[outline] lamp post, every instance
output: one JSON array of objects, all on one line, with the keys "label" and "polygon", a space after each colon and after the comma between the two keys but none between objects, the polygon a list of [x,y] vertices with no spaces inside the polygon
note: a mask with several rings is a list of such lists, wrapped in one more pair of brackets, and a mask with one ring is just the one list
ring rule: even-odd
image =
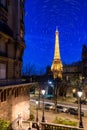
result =
[{"label": "lamp post", "polygon": [[43,98],[43,108],[42,106],[43,110],[42,119],[42,122],[45,122],[44,111],[44,100],[45,90],[44,89],[40,92],[42,92]]},{"label": "lamp post", "polygon": [[38,100],[36,100],[36,122],[38,122]]},{"label": "lamp post", "polygon": [[57,109],[57,100],[59,92],[59,88],[58,88],[60,80],[59,81],[58,76],[54,81],[55,85],[54,90],[54,96],[55,108],[55,112],[57,113],[58,112]]},{"label": "lamp post", "polygon": [[72,91],[73,93],[73,97],[76,97],[76,91],[75,87]]},{"label": "lamp post", "polygon": [[82,90],[80,88],[77,93],[79,98],[77,99],[79,99],[78,102],[79,107],[78,105],[79,111],[78,109],[79,122],[79,128],[83,128],[83,125],[81,113],[81,102]]},{"label": "lamp post", "polygon": [[[29,111],[29,119],[30,117],[30,104],[28,109]],[[30,122],[29,121],[29,126],[28,130],[31,130],[30,126]]]}]

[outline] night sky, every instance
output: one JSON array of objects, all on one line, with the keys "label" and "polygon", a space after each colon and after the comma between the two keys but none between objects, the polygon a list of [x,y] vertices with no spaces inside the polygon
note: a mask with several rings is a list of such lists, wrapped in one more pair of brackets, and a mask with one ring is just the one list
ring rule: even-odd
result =
[{"label": "night sky", "polygon": [[73,62],[81,60],[82,45],[85,44],[87,45],[87,0],[25,0],[25,16],[24,20],[25,24],[25,38],[26,48],[24,52],[23,61],[23,65],[24,67],[27,65],[31,64],[35,66],[36,70],[38,70],[39,73],[44,70],[45,70],[46,66],[49,65],[51,66],[53,59],[54,55],[55,35],[56,27],[58,27],[59,35],[60,51],[61,59],[63,63],[69,64]]}]

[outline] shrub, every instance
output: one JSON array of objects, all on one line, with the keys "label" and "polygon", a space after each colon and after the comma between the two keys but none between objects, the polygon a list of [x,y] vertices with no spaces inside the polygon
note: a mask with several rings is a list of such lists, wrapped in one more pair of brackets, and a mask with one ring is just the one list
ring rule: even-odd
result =
[{"label": "shrub", "polygon": [[54,123],[59,124],[67,125],[72,126],[77,126],[77,122],[73,121],[69,120],[71,119],[66,119],[58,118],[56,117],[54,121]]},{"label": "shrub", "polygon": [[0,120],[0,130],[12,130],[11,123],[8,121],[4,120]]},{"label": "shrub", "polygon": [[35,118],[33,114],[30,114],[30,119],[28,119],[33,121]]}]

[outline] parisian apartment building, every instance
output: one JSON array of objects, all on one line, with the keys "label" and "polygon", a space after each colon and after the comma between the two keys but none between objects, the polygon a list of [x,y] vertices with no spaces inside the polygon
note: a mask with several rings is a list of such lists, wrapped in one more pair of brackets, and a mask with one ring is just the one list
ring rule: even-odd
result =
[{"label": "parisian apartment building", "polygon": [[4,119],[13,121],[18,118],[18,115],[22,115],[20,116],[24,119],[29,118],[29,107],[30,109],[29,102],[29,88],[35,83],[27,83],[22,81],[21,77],[22,73],[21,74],[22,69],[22,65],[23,63],[22,59],[25,47],[24,36],[24,0],[0,0],[0,119]]},{"label": "parisian apartment building", "polygon": [[21,76],[22,60],[22,58],[25,46],[24,39],[24,7],[24,2],[21,0],[0,0],[0,80],[7,79],[19,79]]}]

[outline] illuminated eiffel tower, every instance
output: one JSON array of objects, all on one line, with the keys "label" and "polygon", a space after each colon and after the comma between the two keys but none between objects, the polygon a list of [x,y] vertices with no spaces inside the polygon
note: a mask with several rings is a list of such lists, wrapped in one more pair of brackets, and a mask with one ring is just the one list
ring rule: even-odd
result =
[{"label": "illuminated eiffel tower", "polygon": [[52,73],[53,71],[53,75],[54,79],[57,78],[57,77],[62,79],[62,76],[63,68],[60,56],[59,43],[58,30],[56,27],[56,31],[55,36],[56,34],[55,43],[55,47],[54,58],[51,68]]}]

